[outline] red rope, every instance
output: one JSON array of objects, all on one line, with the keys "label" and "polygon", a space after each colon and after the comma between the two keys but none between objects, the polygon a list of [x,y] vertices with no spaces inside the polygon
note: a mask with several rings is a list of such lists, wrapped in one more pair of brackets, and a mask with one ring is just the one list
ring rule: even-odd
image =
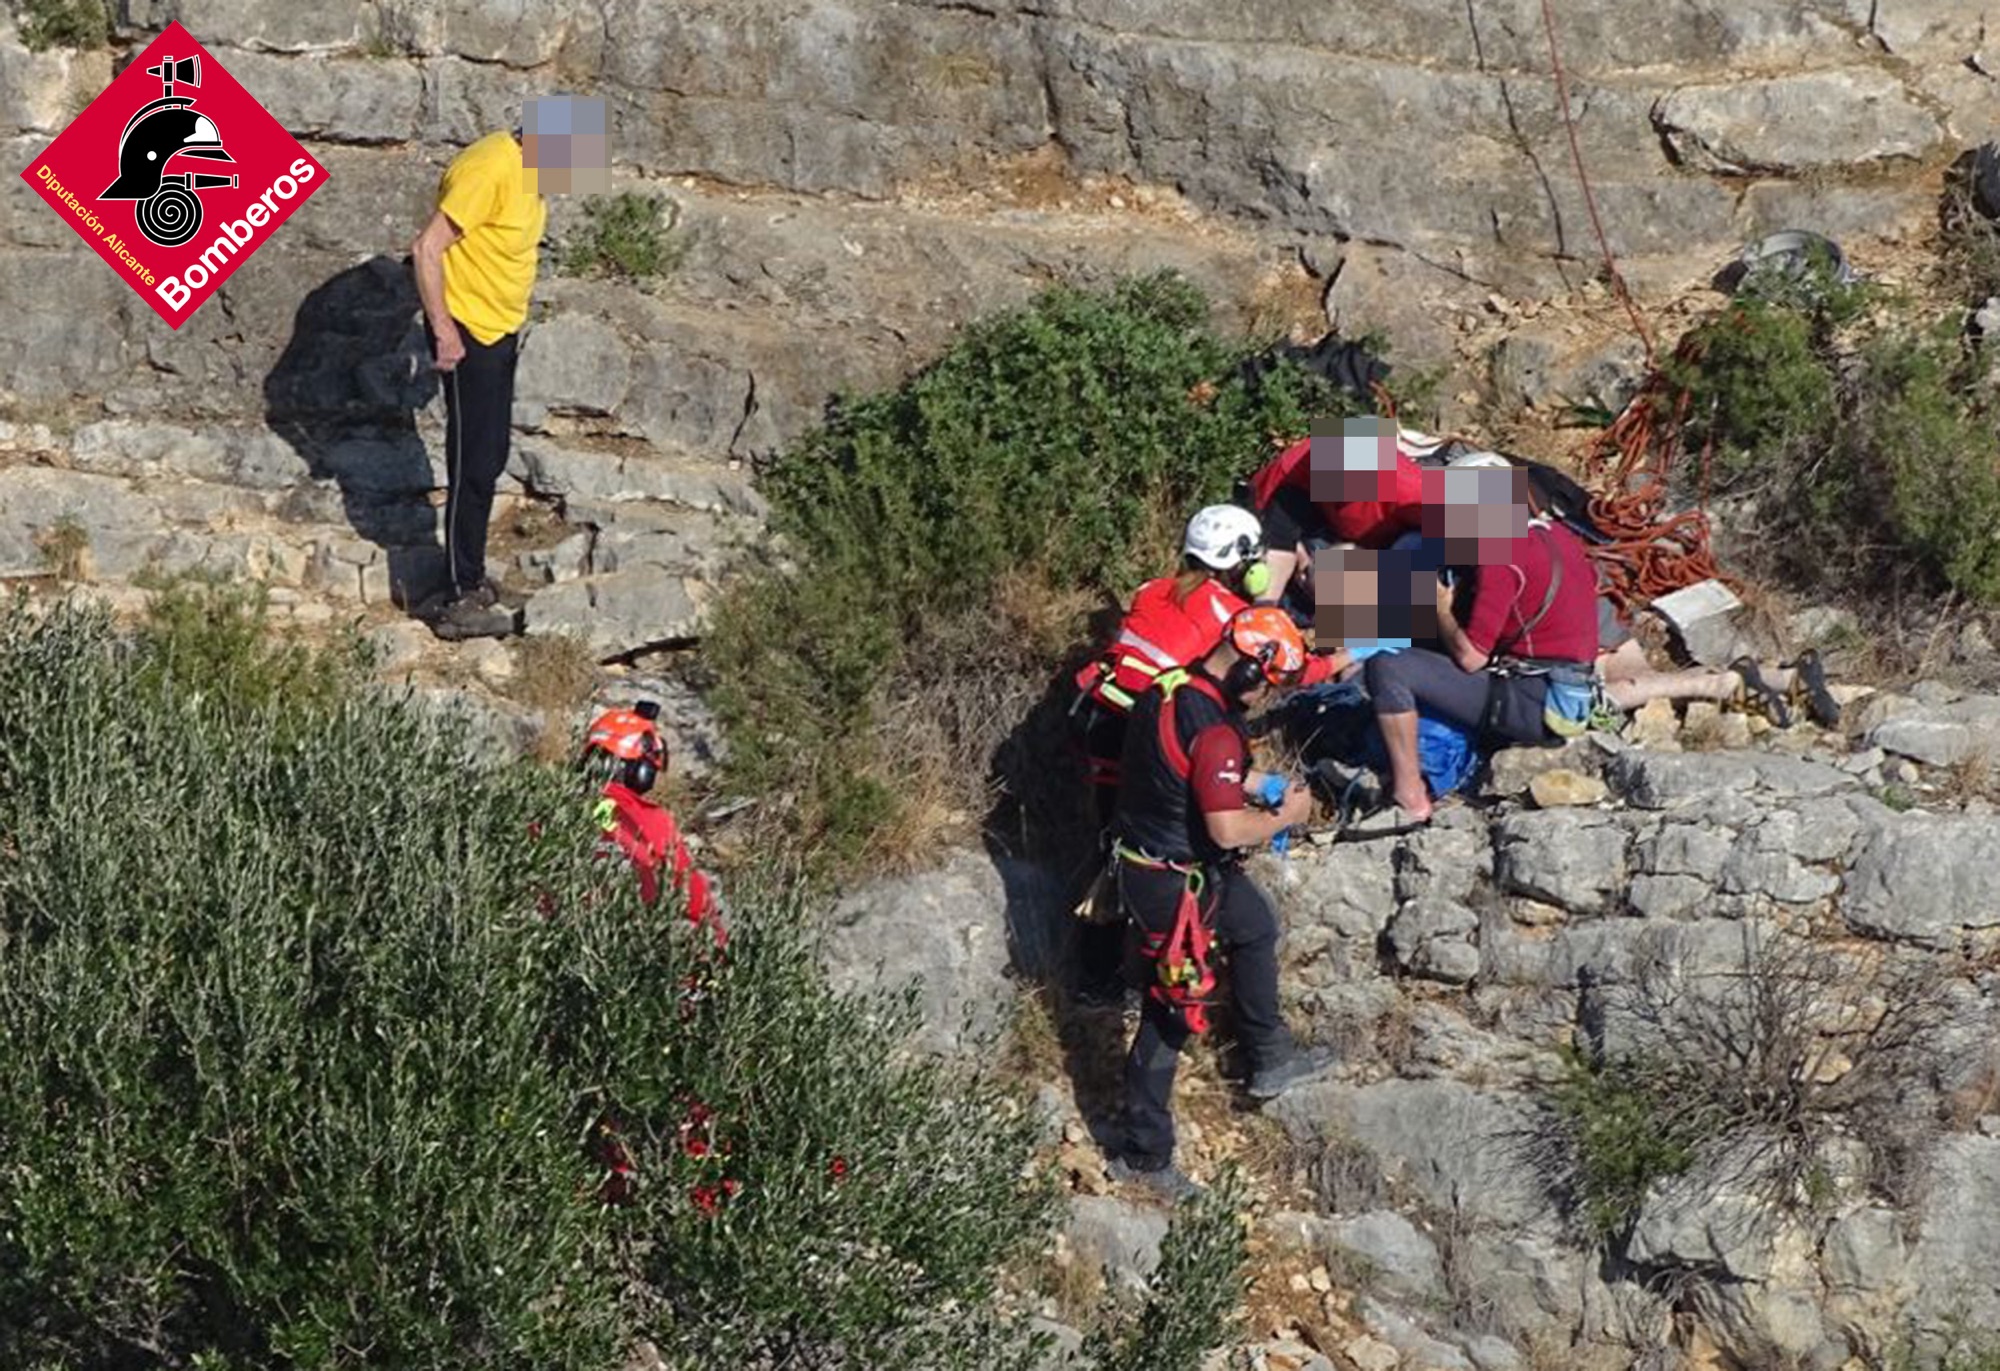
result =
[{"label": "red rope", "polygon": [[[1684,425],[1692,397],[1688,389],[1675,387],[1663,371],[1655,369],[1632,401],[1586,456],[1587,477],[1601,492],[1592,500],[1590,519],[1610,541],[1588,549],[1603,572],[1607,593],[1626,614],[1659,596],[1711,578],[1735,585],[1718,567],[1712,554],[1705,488],[1712,449],[1712,438],[1702,453],[1702,507],[1668,515],[1669,486],[1683,447]],[[1699,341],[1687,338],[1676,350],[1675,361],[1688,366],[1699,359]],[[1671,395],[1671,411],[1662,414]]]},{"label": "red rope", "polygon": [[1609,247],[1592,186],[1585,167],[1569,99],[1566,72],[1561,58],[1550,0],[1541,0],[1541,7],[1560,107],[1574,166],[1593,230],[1599,244],[1610,283],[1624,307],[1644,347],[1648,368],[1655,364],[1655,352],[1652,340]]}]

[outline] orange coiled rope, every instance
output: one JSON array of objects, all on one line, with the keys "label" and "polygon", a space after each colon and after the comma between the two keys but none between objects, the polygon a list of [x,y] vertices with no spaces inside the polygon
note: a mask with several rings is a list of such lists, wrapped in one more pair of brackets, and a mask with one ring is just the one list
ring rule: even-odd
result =
[{"label": "orange coiled rope", "polygon": [[[1589,509],[1591,520],[1609,541],[1589,549],[1602,574],[1606,592],[1626,617],[1656,597],[1712,578],[1733,584],[1716,566],[1711,546],[1709,520],[1705,510],[1712,443],[1704,446],[1701,461],[1700,501],[1694,509],[1668,513],[1670,482],[1683,448],[1683,429],[1691,398],[1686,388],[1677,388],[1664,371],[1654,370],[1637,395],[1586,455],[1586,479],[1597,491]],[[1686,364],[1697,360],[1699,345],[1689,338],[1675,352],[1675,361]]]},{"label": "orange coiled rope", "polygon": [[[1613,255],[1581,152],[1551,1],[1542,0],[1541,9],[1559,108],[1578,182],[1611,286],[1644,348],[1650,373],[1642,389],[1586,457],[1587,479],[1598,488],[1589,511],[1592,521],[1610,541],[1590,548],[1610,598],[1626,618],[1654,597],[1712,578],[1721,578],[1711,552],[1709,523],[1705,510],[1711,451],[1703,449],[1700,502],[1694,510],[1668,514],[1669,482],[1682,446],[1682,428],[1690,398],[1685,388],[1672,398],[1670,414],[1664,411],[1674,387],[1658,366],[1654,343]],[[1675,354],[1677,360],[1694,361],[1694,353],[1685,340]]]}]

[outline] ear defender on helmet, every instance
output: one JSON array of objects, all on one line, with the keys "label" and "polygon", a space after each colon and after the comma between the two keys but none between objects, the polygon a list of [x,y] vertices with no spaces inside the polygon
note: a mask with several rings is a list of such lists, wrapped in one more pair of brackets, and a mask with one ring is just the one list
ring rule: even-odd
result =
[{"label": "ear defender on helmet", "polygon": [[632,710],[611,710],[594,720],[588,729],[581,761],[587,773],[603,782],[614,781],[642,795],[655,785],[666,768],[667,750],[657,724],[660,709],[656,701],[640,701]]},{"label": "ear defender on helmet", "polygon": [[[1274,606],[1251,606],[1240,611],[1231,619],[1227,628],[1228,642],[1243,660],[1238,666],[1249,666],[1270,686],[1286,686],[1294,683],[1304,671],[1306,656],[1303,638],[1289,616]],[[1234,679],[1236,671],[1233,667],[1229,678]]]},{"label": "ear defender on helmet", "polygon": [[1264,561],[1260,551],[1257,560],[1250,563],[1244,568],[1241,578],[1242,591],[1252,600],[1264,595],[1269,590],[1271,582],[1271,572],[1268,564]]},{"label": "ear defender on helmet", "polygon": [[1212,505],[1199,510],[1187,524],[1182,551],[1189,564],[1226,577],[1229,582],[1240,586],[1253,598],[1269,587],[1269,571],[1264,568],[1262,585],[1252,590],[1249,578],[1256,574],[1264,553],[1263,528],[1252,512],[1235,505]]},{"label": "ear defender on helmet", "polygon": [[643,758],[624,763],[624,777],[623,782],[629,789],[642,794],[648,792],[653,786],[658,778],[658,767],[651,759]]}]

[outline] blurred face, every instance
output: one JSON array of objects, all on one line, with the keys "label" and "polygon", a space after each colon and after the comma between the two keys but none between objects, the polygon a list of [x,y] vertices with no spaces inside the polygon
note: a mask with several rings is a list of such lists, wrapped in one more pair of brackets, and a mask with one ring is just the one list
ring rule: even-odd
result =
[{"label": "blurred face", "polygon": [[531,194],[604,194],[609,192],[609,157],[606,109],[604,100],[569,96],[531,98],[523,106],[522,140],[524,173]]},{"label": "blurred face", "polygon": [[1527,536],[1531,513],[1528,503],[1527,472],[1521,468],[1492,468],[1478,467],[1424,471],[1423,535],[1441,543],[1444,563],[1460,567],[1510,564],[1516,556],[1514,542]]},{"label": "blurred face", "polygon": [[1436,572],[1421,563],[1415,551],[1335,549],[1318,552],[1315,561],[1315,634],[1320,646],[1381,639],[1416,639],[1432,637],[1436,632]]},{"label": "blurred face", "polygon": [[1309,453],[1309,494],[1318,503],[1376,502],[1389,498],[1393,492],[1396,469],[1395,426],[1375,416],[1344,419],[1337,430],[1316,424],[1312,431]]}]

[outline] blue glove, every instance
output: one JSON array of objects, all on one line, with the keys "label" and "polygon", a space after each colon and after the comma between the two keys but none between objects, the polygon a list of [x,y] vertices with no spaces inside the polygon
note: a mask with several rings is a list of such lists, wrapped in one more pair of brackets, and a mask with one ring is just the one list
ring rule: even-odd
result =
[{"label": "blue glove", "polygon": [[[1255,797],[1261,805],[1274,811],[1281,805],[1288,790],[1288,782],[1283,776],[1267,772]],[[1290,842],[1290,829],[1279,830],[1271,841],[1272,850],[1282,858],[1288,854]]]}]

